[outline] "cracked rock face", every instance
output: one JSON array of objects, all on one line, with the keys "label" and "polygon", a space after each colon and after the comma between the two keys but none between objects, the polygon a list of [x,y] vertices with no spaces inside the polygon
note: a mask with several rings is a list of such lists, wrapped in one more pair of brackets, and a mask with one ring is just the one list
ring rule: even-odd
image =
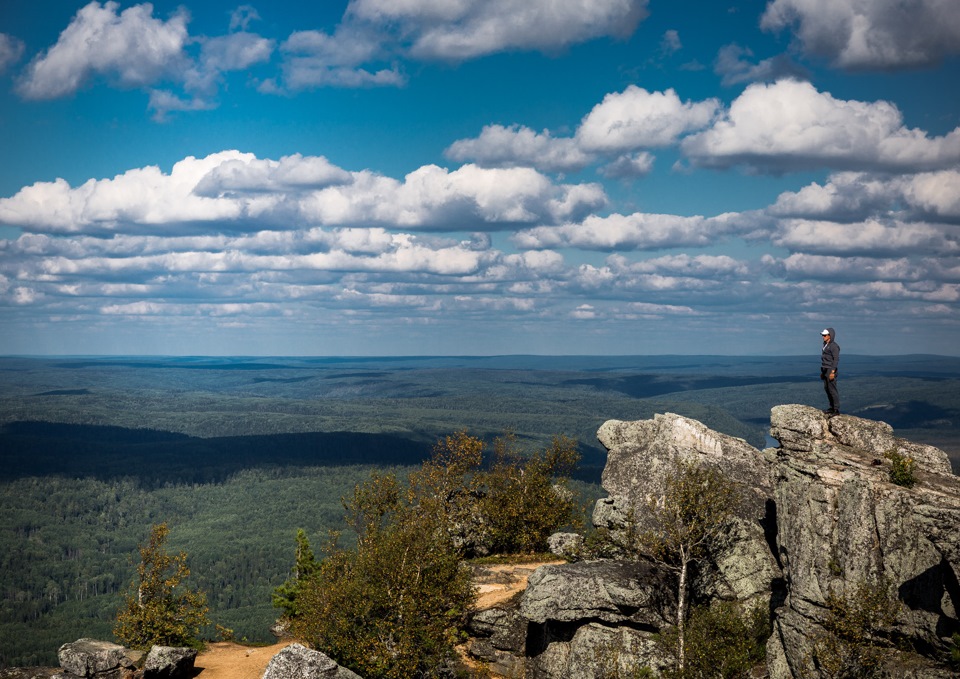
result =
[{"label": "cracked rock face", "polygon": [[603,424],[598,431],[598,439],[608,450],[608,460],[602,475],[602,486],[611,496],[596,502],[593,518],[594,525],[608,529],[616,537],[628,532],[632,520],[642,527],[649,499],[663,496],[668,476],[675,472],[679,460],[714,466],[736,485],[743,500],[736,510],[735,524],[727,538],[728,548],[715,564],[718,577],[705,584],[710,595],[726,599],[769,601],[773,582],[780,578],[780,570],[770,547],[775,521],[771,502],[774,481],[772,452],[761,452],[743,440],[713,431],[698,421],[668,413],[655,415],[654,419],[631,422],[612,420]]},{"label": "cracked rock face", "polygon": [[[860,583],[890,582],[902,604],[891,635],[924,654],[947,653],[950,635],[959,629],[957,611],[960,600],[960,480],[952,474],[947,456],[941,450],[896,438],[887,424],[844,415],[828,418],[815,409],[797,405],[775,406],[771,416],[771,435],[781,442],[776,469],[777,545],[789,592],[784,607],[777,612],[774,634],[768,647],[771,657],[779,658],[773,677],[817,676],[809,663],[813,640],[826,618],[825,600],[830,591],[843,595],[852,594]],[[917,484],[910,489],[893,484],[884,454],[893,451],[916,460]]]},{"label": "cracked rock face", "polygon": [[[891,660],[883,676],[931,679],[956,675],[941,662],[950,648],[949,637],[960,629],[960,479],[952,474],[948,457],[940,450],[898,438],[886,423],[842,415],[829,418],[818,410],[797,404],[773,408],[770,432],[781,447],[759,451],[742,440],[714,432],[698,422],[669,413],[638,422],[607,421],[597,434],[610,453],[601,483],[610,496],[596,502],[594,525],[625,535],[642,524],[651,498],[663,496],[666,480],[681,460],[713,465],[734,482],[744,496],[720,554],[707,565],[708,577],[697,578],[692,594],[701,603],[718,599],[767,604],[772,612],[773,632],[767,644],[767,672],[772,679],[797,679],[822,676],[812,662],[814,646],[828,618],[827,595],[849,596],[865,585],[888,582],[900,603],[893,626],[884,633],[888,644],[903,651]],[[624,558],[544,566],[531,575],[519,612],[528,623],[525,647],[528,678],[608,676],[629,667],[660,667],[667,662],[653,642],[653,634],[674,621],[676,585],[664,571],[649,563]],[[915,460],[917,484],[908,489],[891,483],[890,452]]]}]

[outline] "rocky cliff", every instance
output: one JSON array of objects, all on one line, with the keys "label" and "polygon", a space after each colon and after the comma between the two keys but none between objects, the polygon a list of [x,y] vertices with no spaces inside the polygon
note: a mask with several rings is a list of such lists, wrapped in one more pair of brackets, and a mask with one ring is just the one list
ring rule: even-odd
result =
[{"label": "rocky cliff", "polygon": [[[742,498],[722,542],[698,572],[691,598],[702,605],[719,599],[763,606],[768,612],[773,632],[767,644],[766,674],[775,679],[828,676],[828,668],[816,649],[837,627],[838,615],[861,611],[866,593],[886,598],[890,620],[864,620],[870,634],[859,641],[875,651],[879,677],[956,677],[947,662],[954,644],[950,637],[960,631],[956,606],[960,605],[960,483],[943,451],[897,438],[887,424],[844,415],[830,418],[809,406],[785,405],[772,409],[770,433],[781,446],[759,451],[744,441],[709,430],[699,422],[668,413],[638,422],[607,421],[597,436],[609,452],[601,484],[610,495],[596,503],[593,523],[622,545],[626,533],[642,528],[650,499],[663,495],[667,478],[679,460],[714,466],[736,485]],[[526,592],[518,601],[478,615],[474,651],[511,675],[539,678],[629,676],[639,667],[663,668],[669,661],[653,638],[672,621],[676,604],[671,574],[644,559],[624,554],[615,559],[591,559],[539,568],[530,578]],[[891,482],[891,457],[909,466],[916,483],[908,487]]]}]

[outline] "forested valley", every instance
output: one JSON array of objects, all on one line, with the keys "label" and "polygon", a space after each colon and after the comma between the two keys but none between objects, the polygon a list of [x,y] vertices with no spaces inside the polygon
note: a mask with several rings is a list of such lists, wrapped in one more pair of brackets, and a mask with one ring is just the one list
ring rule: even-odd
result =
[{"label": "forested valley", "polygon": [[[55,664],[57,647],[82,636],[110,639],[115,615],[132,577],[137,548],[157,522],[169,523],[171,549],[187,551],[191,586],[207,592],[212,622],[251,642],[271,641],[270,626],[277,615],[269,594],[290,575],[297,529],[304,529],[318,548],[343,519],[342,499],[375,468],[407,469],[426,458],[438,437],[461,429],[488,440],[511,431],[521,446],[537,447],[559,433],[579,439],[582,462],[575,478],[585,507],[603,493],[598,484],[605,457],[594,432],[606,419],[642,419],[659,412],[678,412],[762,448],[772,405],[794,402],[820,406],[825,399],[818,376],[818,357],[675,357],[541,357],[336,359],[150,358],[0,358],[0,667]],[[920,356],[886,358],[846,356],[840,388],[846,412],[892,423],[897,434],[942,447],[960,468],[960,358]]]}]

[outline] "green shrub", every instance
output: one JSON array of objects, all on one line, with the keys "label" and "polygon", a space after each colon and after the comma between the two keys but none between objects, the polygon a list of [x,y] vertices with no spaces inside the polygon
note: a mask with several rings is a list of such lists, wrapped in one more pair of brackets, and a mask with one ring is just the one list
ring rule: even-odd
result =
[{"label": "green shrub", "polygon": [[816,641],[813,652],[813,661],[823,675],[837,679],[852,677],[877,677],[885,660],[892,651],[882,636],[884,629],[894,622],[900,609],[900,604],[895,595],[893,587],[884,577],[876,582],[860,581],[852,592],[841,595],[832,590],[828,594],[825,601],[828,613],[824,626],[824,632]]},{"label": "green shrub", "polygon": [[[737,679],[749,677],[752,669],[763,662],[766,654],[766,644],[771,632],[768,612],[760,605],[746,610],[734,602],[717,601],[708,607],[696,607],[692,609],[686,625],[685,662],[663,672],[663,676],[669,679],[698,679],[702,678]],[[678,631],[675,626],[666,630],[659,635],[658,642],[669,653],[676,653]]]},{"label": "green shrub", "polygon": [[883,455],[891,461],[891,467],[889,473],[889,477],[891,482],[902,487],[911,488],[917,483],[917,479],[915,475],[915,460],[911,457],[903,455],[895,450],[891,450]]},{"label": "green shrub", "polygon": [[421,512],[418,506],[405,503],[393,490],[399,487],[387,477],[377,477],[357,489],[349,506],[351,524],[359,529],[356,548],[345,549],[332,544],[316,571],[301,579],[291,626],[293,634],[366,678],[395,679],[434,675],[451,660],[474,595],[468,571],[463,567],[459,553],[436,514]]},{"label": "green shrub", "polygon": [[552,533],[572,521],[577,510],[574,494],[565,483],[579,460],[576,441],[564,436],[556,436],[548,448],[524,459],[515,448],[513,437],[503,437],[496,441],[496,459],[490,470],[480,476],[484,491],[480,503],[480,514],[487,523],[491,550],[495,553],[532,553],[545,550],[547,540]]},{"label": "green shrub", "polygon": [[124,605],[117,613],[114,635],[122,643],[135,649],[149,649],[152,645],[177,646],[198,646],[197,635],[203,625],[208,624],[206,598],[202,592],[189,590],[181,585],[190,573],[184,552],[174,555],[167,554],[165,547],[169,531],[165,522],[152,527],[149,541],[138,549],[141,560]]},{"label": "green shrub", "polygon": [[317,562],[302,531],[297,535],[297,554],[293,577],[275,591],[274,604],[282,610],[295,636],[368,679],[393,679],[434,676],[456,664],[454,646],[463,639],[463,627],[475,596],[469,571],[463,564],[464,555],[483,541],[505,551],[541,551],[550,533],[571,519],[575,506],[572,497],[557,491],[556,477],[570,472],[577,459],[576,442],[559,436],[548,449],[523,461],[505,441],[498,443],[498,459],[489,471],[482,470],[484,442],[461,431],[438,441],[432,457],[402,483],[392,474],[372,474],[368,481],[357,486],[352,497],[344,503],[346,524],[356,535],[356,545],[348,548],[338,545],[339,534],[333,534],[322,559]]}]

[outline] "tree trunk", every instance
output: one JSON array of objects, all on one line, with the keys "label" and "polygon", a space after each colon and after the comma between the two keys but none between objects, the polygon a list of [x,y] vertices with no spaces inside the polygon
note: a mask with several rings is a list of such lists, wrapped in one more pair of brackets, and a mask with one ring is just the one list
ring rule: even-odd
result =
[{"label": "tree trunk", "polygon": [[682,556],[679,580],[678,592],[677,615],[678,645],[678,667],[681,673],[683,672],[685,659],[685,622],[687,602],[687,584],[689,560]]}]

